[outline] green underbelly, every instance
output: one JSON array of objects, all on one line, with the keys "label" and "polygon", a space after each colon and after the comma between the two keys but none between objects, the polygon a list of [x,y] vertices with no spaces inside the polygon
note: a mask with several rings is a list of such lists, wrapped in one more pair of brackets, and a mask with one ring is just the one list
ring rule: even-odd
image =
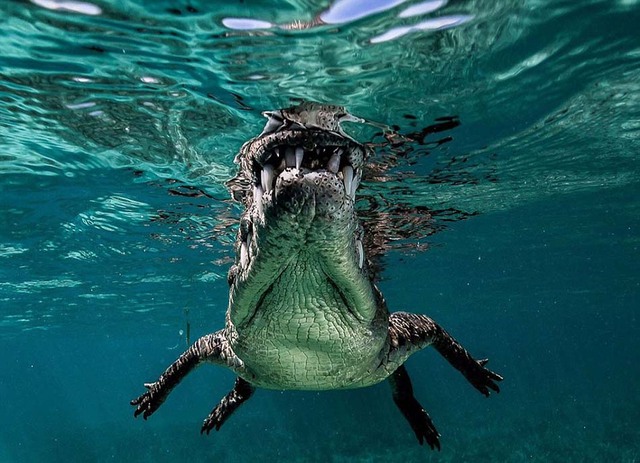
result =
[{"label": "green underbelly", "polygon": [[359,318],[355,309],[347,307],[344,295],[323,270],[323,266],[306,255],[300,255],[279,277],[261,300],[260,304],[246,323],[236,329],[237,335],[232,346],[235,352],[243,361],[247,370],[254,377],[245,379],[263,387],[290,389],[309,389],[313,390],[358,387],[380,363],[380,354],[386,340],[387,328]]}]

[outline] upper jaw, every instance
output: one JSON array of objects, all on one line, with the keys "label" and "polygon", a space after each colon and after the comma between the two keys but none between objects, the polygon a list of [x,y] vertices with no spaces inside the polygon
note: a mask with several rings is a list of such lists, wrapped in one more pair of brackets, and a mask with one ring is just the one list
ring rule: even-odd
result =
[{"label": "upper jaw", "polygon": [[367,152],[364,146],[338,133],[321,130],[304,129],[280,131],[259,137],[253,140],[243,147],[241,163],[244,171],[248,174],[251,194],[250,199],[245,197],[248,206],[254,203],[259,205],[264,194],[271,193],[279,175],[287,170],[296,172],[301,177],[312,172],[332,173],[343,182],[345,196],[355,202],[355,193],[362,177],[362,168]]}]

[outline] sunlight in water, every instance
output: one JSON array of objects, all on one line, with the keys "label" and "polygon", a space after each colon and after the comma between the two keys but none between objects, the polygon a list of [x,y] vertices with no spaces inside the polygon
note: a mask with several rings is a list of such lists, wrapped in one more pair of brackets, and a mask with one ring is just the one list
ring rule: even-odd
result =
[{"label": "sunlight in water", "polygon": [[89,15],[98,15],[102,14],[102,9],[98,6],[90,3],[84,2],[64,0],[31,0],[31,2],[39,6],[52,10],[58,10]]}]

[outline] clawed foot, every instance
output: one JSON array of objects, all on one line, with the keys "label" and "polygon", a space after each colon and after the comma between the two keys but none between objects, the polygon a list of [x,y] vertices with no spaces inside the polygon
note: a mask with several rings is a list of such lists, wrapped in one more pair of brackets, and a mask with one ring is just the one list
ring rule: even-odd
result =
[{"label": "clawed foot", "polygon": [[167,396],[161,392],[160,387],[157,382],[155,383],[146,383],[144,386],[149,390],[129,403],[133,406],[137,406],[133,416],[135,417],[142,415],[145,420],[157,410],[164,401]]},{"label": "clawed foot", "polygon": [[490,394],[490,389],[499,394],[500,390],[499,387],[496,383],[496,381],[502,381],[503,377],[496,373],[484,367],[488,363],[488,359],[475,360],[471,359],[472,360],[463,371],[464,375],[473,386],[484,395],[488,397]]},{"label": "clawed foot", "polygon": [[413,389],[410,378],[404,366],[401,366],[388,378],[392,389],[393,399],[396,405],[409,423],[421,446],[425,440],[431,448],[440,450],[439,434],[428,414],[413,395]]},{"label": "clawed foot", "polygon": [[224,416],[221,405],[218,405],[209,415],[204,421],[201,430],[201,434],[205,433],[208,435],[210,431],[214,429],[218,431],[226,419],[227,416]]},{"label": "clawed foot", "polygon": [[441,450],[439,439],[440,436],[427,412],[415,400],[415,405],[401,409],[405,415],[411,426],[420,444],[422,446],[425,440],[432,450],[436,449]]},{"label": "clawed foot", "polygon": [[220,402],[211,412],[207,418],[205,419],[201,428],[201,433],[205,433],[209,434],[212,429],[218,430],[235,411],[239,406],[251,397],[255,390],[254,386],[242,378],[238,377],[235,382],[234,387]]}]

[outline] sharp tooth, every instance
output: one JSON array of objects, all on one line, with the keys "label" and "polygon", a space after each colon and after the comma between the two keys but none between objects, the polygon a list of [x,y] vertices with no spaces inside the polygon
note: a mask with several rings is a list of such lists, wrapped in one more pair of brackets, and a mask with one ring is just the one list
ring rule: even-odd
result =
[{"label": "sharp tooth", "polygon": [[253,194],[253,198],[254,202],[261,211],[262,208],[262,204],[263,188],[260,186],[254,186]]},{"label": "sharp tooth", "polygon": [[360,176],[359,176],[356,174],[355,173],[353,180],[352,187],[350,193],[351,197],[355,200],[355,196],[357,188],[359,187],[360,181]]},{"label": "sharp tooth", "polygon": [[353,167],[349,165],[346,165],[342,170],[343,176],[343,180],[346,194],[351,195],[352,184],[353,180]]},{"label": "sharp tooth", "polygon": [[265,164],[261,173],[261,181],[262,187],[265,193],[270,192],[273,186],[274,174],[274,170],[273,166],[269,164]]},{"label": "sharp tooth", "polygon": [[296,147],[295,150],[295,161],[296,169],[300,169],[303,159],[304,155],[304,151],[302,147]]},{"label": "sharp tooth", "polygon": [[337,173],[339,169],[340,162],[341,156],[343,150],[342,149],[338,149],[331,157],[329,161],[328,162],[327,169],[333,173]]},{"label": "sharp tooth", "polygon": [[363,244],[361,240],[357,239],[355,243],[356,245],[356,249],[358,260],[358,265],[361,270],[363,268],[364,260],[364,253]]},{"label": "sharp tooth", "polygon": [[285,155],[286,167],[292,167],[296,166],[296,158],[294,152],[294,148],[289,146],[290,147],[286,147],[285,151]]},{"label": "sharp tooth", "polygon": [[255,185],[253,191],[253,196],[254,202],[258,202],[261,201],[262,197],[264,191],[262,187],[258,185]]},{"label": "sharp tooth", "polygon": [[248,264],[248,254],[247,245],[246,241],[241,243],[240,252],[240,264],[243,269],[246,268],[247,262]]}]

